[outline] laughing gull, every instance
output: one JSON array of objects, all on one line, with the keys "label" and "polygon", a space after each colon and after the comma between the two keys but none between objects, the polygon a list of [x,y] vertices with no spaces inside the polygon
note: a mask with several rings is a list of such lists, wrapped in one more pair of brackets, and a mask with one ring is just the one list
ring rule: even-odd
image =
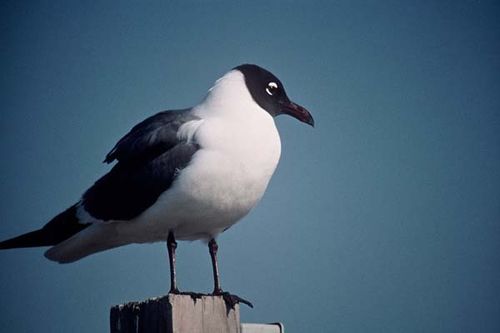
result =
[{"label": "laughing gull", "polygon": [[279,161],[281,149],[280,138],[273,118],[281,114],[287,114],[314,127],[314,120],[306,109],[290,101],[280,80],[270,72],[256,65],[242,64],[218,79],[200,104],[188,109],[161,112],[146,119],[131,129],[106,156],[104,162],[118,161],[111,170],[86,191],[78,202],[55,217],[40,229],[0,242],[0,249],[51,246],[44,254],[48,259],[62,263],[70,263],[94,253],[132,243],[145,243],[166,241],[169,254],[171,293],[179,293],[175,277],[175,258],[176,240],[207,240],[212,263],[214,282],[214,296],[223,294],[219,281],[216,255],[218,248],[215,238],[245,216],[262,197]]}]

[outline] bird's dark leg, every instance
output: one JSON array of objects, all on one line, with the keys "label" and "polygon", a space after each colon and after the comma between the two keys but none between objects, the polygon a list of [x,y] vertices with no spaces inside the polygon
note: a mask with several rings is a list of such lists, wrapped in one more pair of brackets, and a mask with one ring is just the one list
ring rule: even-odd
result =
[{"label": "bird's dark leg", "polygon": [[221,295],[223,292],[220,286],[219,274],[218,270],[217,257],[218,246],[215,240],[216,239],[211,239],[208,244],[210,256],[211,256],[212,265],[214,282],[214,288],[213,295]]},{"label": "bird's dark leg", "polygon": [[170,274],[170,283],[171,285],[169,293],[178,294],[179,294],[179,291],[176,284],[176,273],[175,264],[176,262],[175,251],[177,247],[177,243],[174,236],[173,232],[169,232],[169,234],[167,240],[167,246],[169,258]]},{"label": "bird's dark leg", "polygon": [[212,263],[213,274],[214,282],[214,290],[212,294],[218,296],[222,296],[228,308],[234,309],[234,306],[238,303],[243,303],[253,308],[253,305],[248,301],[239,297],[239,296],[225,292],[221,289],[218,269],[217,256],[218,246],[215,239],[211,239],[208,244],[210,254]]}]

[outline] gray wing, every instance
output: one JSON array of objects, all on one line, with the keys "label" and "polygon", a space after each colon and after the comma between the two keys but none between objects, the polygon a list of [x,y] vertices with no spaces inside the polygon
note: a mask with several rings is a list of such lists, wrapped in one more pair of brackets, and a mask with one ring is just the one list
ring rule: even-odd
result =
[{"label": "gray wing", "polygon": [[134,160],[148,160],[170,149],[179,143],[177,137],[178,128],[183,124],[187,122],[199,118],[189,113],[190,109],[183,110],[163,111],[146,119],[132,128],[129,133],[124,136],[106,156],[104,163],[110,163],[116,160],[123,162]]},{"label": "gray wing", "polygon": [[178,111],[165,111],[148,118],[134,127],[128,134],[123,137],[107,155],[104,161],[108,163],[117,160],[118,162],[109,173],[102,177],[90,188],[83,195],[83,206],[90,215],[101,220],[129,220],[137,216],[156,202],[157,198],[170,187],[178,172],[189,164],[193,155],[201,147],[195,142],[180,141],[177,137],[177,132],[180,126],[188,121],[198,119],[186,110]]}]

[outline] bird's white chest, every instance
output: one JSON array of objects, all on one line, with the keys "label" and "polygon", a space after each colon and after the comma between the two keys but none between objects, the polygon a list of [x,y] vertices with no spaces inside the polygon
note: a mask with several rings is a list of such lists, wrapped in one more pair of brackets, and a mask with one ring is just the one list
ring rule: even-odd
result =
[{"label": "bird's white chest", "polygon": [[245,122],[219,117],[204,119],[197,128],[193,139],[200,143],[201,149],[194,155],[190,164],[180,172],[172,187],[159,198],[152,209],[144,213],[148,225],[154,225],[155,233],[165,235],[172,229],[178,239],[196,239],[213,237],[235,223],[249,212],[262,197],[279,160],[281,149],[280,137],[271,116],[263,115],[263,117],[251,117]]},{"label": "bird's white chest", "polygon": [[193,170],[187,170],[186,175],[192,174],[188,183],[191,189],[196,189],[196,193],[208,200],[216,202],[220,205],[232,210],[240,207],[244,210],[249,210],[261,198],[278,163],[281,149],[280,139],[273,120],[269,117],[269,119],[250,119],[247,123],[237,122],[231,125],[228,121],[208,120],[200,127],[198,135],[201,142],[205,143],[191,165]]}]

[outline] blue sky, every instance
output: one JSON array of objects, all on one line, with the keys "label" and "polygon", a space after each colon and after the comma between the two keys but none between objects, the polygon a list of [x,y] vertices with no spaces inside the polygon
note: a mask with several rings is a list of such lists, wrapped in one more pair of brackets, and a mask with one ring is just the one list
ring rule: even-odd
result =
[{"label": "blue sky", "polygon": [[[283,322],[288,332],[498,332],[500,328],[500,264],[500,5],[493,1],[433,1],[231,2],[132,2],[3,1],[0,5],[1,112],[0,239],[38,228],[71,204],[110,167],[101,163],[106,153],[135,123],[161,110],[188,107],[200,101],[214,81],[232,67],[245,62],[257,63],[279,76],[293,101],[307,107],[316,119],[315,130],[283,115],[277,119],[283,145],[281,162],[262,201],[251,214],[219,238],[222,287],[254,302],[255,309],[242,308],[243,322]],[[168,290],[168,264],[164,244],[133,245],[89,257],[68,266],[46,261],[42,248],[0,252],[0,318],[5,332],[107,332],[110,305],[161,295]],[[178,251],[178,278],[181,289],[209,292],[212,284],[208,252],[201,242],[181,242]]]}]

